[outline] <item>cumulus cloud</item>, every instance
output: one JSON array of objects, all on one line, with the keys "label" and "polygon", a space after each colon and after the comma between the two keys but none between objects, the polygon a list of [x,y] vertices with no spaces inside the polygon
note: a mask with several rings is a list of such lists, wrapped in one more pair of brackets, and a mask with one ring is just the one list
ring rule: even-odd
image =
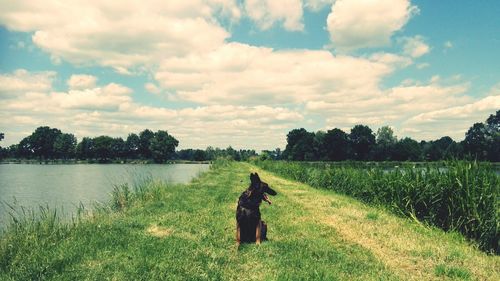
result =
[{"label": "cumulus cloud", "polygon": [[219,47],[230,34],[216,22],[214,15],[238,18],[240,14],[237,4],[231,0],[148,1],[149,5],[134,0],[116,1],[96,1],[78,0],[67,2],[49,0],[47,1],[18,1],[3,3],[0,13],[0,23],[13,31],[33,32],[32,40],[36,45],[49,53],[55,58],[61,58],[72,63],[83,65],[94,64],[113,67],[124,72],[135,66],[153,63],[159,58],[196,52],[204,52]]},{"label": "cumulus cloud", "polygon": [[[166,129],[180,140],[182,147],[204,148],[209,145],[223,147],[231,145],[242,148],[271,149],[283,145],[283,135],[276,132],[286,132],[304,119],[302,114],[294,110],[278,106],[257,105],[253,106],[231,105],[211,105],[176,109],[143,105],[134,101],[131,96],[132,90],[120,84],[111,83],[107,85],[76,89],[61,92],[45,87],[36,92],[23,92],[15,97],[0,103],[0,128],[10,128],[14,122],[17,126],[6,131],[6,140],[8,144],[17,142],[39,126],[46,125],[56,127],[64,131],[76,133],[77,137],[105,135],[126,137],[129,132],[138,132],[146,128],[154,130]],[[24,71],[23,77],[32,82],[27,88],[32,89],[38,87],[35,78],[38,74]]]},{"label": "cumulus cloud", "polygon": [[327,51],[297,50],[277,51],[270,48],[256,47],[238,43],[231,43],[213,51],[199,55],[163,60],[155,76],[161,86],[171,91],[175,91],[179,99],[205,104],[215,104],[219,103],[232,104],[286,104],[303,103],[308,100],[324,99],[340,95],[355,95],[369,92],[377,86],[381,78],[393,71],[402,59],[396,55],[377,56],[370,58],[359,58],[348,56],[335,56]]},{"label": "cumulus cloud", "polygon": [[400,42],[404,43],[403,44],[403,53],[414,58],[417,58],[422,56],[426,54],[430,51],[430,47],[424,42],[424,38],[422,36],[418,35],[417,36],[411,37],[405,37],[400,39]]},{"label": "cumulus cloud", "polygon": [[67,83],[70,89],[82,89],[94,87],[96,85],[97,77],[96,77],[92,75],[81,74],[77,75],[71,75],[70,79],[68,79]]},{"label": "cumulus cloud", "polygon": [[158,94],[162,91],[161,90],[158,86],[154,84],[149,82],[144,85],[144,88],[149,92],[154,94]]},{"label": "cumulus cloud", "polygon": [[0,74],[0,98],[6,98],[18,95],[18,94],[28,92],[37,92],[46,91],[51,89],[53,80],[56,74],[56,73],[51,71],[47,71],[31,73],[24,69],[19,69],[10,74]]},{"label": "cumulus cloud", "polygon": [[303,30],[304,26],[302,22],[302,16],[303,12],[301,0],[284,0],[280,1],[270,0],[245,0],[245,10],[248,16],[263,30],[268,29],[277,22],[282,22],[283,26],[286,30],[295,31]]},{"label": "cumulus cloud", "polygon": [[327,19],[327,26],[333,46],[336,50],[347,51],[362,48],[380,47],[389,45],[391,37],[394,33],[402,28],[414,14],[418,12],[418,7],[411,5],[410,0],[382,0],[378,1],[366,0],[337,0],[332,6],[331,11]]}]

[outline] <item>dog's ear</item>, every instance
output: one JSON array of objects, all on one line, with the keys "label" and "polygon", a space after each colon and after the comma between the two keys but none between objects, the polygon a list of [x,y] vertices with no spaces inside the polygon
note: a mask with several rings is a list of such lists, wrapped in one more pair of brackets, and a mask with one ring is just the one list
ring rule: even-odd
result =
[{"label": "dog's ear", "polygon": [[254,173],[256,179],[259,183],[261,181],[259,175],[256,173]]},{"label": "dog's ear", "polygon": [[257,183],[258,181],[257,176],[256,178],[255,174],[251,173],[250,176],[250,180],[252,184],[253,185]]}]

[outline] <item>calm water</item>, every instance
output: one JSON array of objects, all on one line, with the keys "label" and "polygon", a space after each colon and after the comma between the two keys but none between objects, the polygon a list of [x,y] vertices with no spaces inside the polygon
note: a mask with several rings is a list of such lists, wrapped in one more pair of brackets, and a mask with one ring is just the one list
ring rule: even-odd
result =
[{"label": "calm water", "polygon": [[7,208],[4,202],[11,204],[16,201],[18,206],[22,206],[30,208],[36,208],[41,205],[60,208],[67,215],[72,213],[80,203],[87,207],[91,207],[93,202],[107,202],[114,185],[126,183],[132,185],[148,178],[175,183],[187,183],[201,172],[208,170],[209,164],[170,164],[164,165],[146,164],[108,164],[104,165],[94,164],[50,165],[16,164],[1,164],[0,169],[0,228],[6,224],[10,217],[7,212]]}]

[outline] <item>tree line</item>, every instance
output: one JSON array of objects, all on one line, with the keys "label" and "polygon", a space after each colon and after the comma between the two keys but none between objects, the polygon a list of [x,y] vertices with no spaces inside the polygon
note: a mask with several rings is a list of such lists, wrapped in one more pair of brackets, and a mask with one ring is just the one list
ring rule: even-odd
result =
[{"label": "tree line", "polygon": [[118,159],[151,159],[155,162],[162,163],[171,158],[179,142],[165,130],[159,130],[156,132],[146,129],[138,134],[132,133],[125,140],[120,137],[115,138],[105,135],[92,138],[88,137],[83,137],[81,141],[77,143],[77,139],[72,133],[65,133],[56,128],[51,128],[47,126],[43,126],[37,128],[32,134],[22,139],[18,144],[14,144],[6,148],[0,148],[1,153],[0,158],[36,159],[41,160],[67,159],[96,160],[100,162],[106,162]]},{"label": "tree line", "polygon": [[[32,134],[24,138],[18,143],[5,148],[0,147],[0,158],[35,159],[42,161],[61,159],[95,160],[101,162],[107,162],[115,160],[151,160],[157,163],[163,163],[168,160],[209,161],[220,157],[231,158],[238,161],[247,160],[251,157],[257,156],[255,150],[234,149],[230,146],[224,149],[209,147],[204,150],[198,149],[191,149],[175,150],[179,143],[177,139],[165,131],[160,130],[156,132],[146,129],[139,133],[130,133],[125,140],[120,137],[115,138],[105,135],[92,138],[84,136],[79,143],[73,134],[63,132],[59,129],[43,126],[37,128]],[[0,142],[4,137],[4,133],[0,133]]]},{"label": "tree line", "polygon": [[432,161],[450,159],[473,159],[496,162],[500,162],[500,109],[495,114],[491,114],[484,123],[476,123],[466,132],[464,141],[456,142],[447,136],[431,141],[417,141],[408,137],[398,139],[394,134],[393,130],[388,126],[380,127],[375,134],[367,125],[356,125],[347,133],[340,129],[336,128],[327,131],[309,132],[303,128],[291,130],[287,135],[287,143],[286,148],[282,153],[278,150],[274,151],[267,151],[263,158],[268,158],[301,161],[341,161],[346,160],[369,161]]}]

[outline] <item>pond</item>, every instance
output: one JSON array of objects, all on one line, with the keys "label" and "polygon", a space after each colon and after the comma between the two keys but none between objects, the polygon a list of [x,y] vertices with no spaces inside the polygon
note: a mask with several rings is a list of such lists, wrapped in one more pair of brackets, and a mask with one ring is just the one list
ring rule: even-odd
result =
[{"label": "pond", "polygon": [[57,165],[15,164],[0,164],[0,228],[4,227],[10,219],[9,210],[6,204],[20,206],[37,210],[40,205],[59,209],[68,217],[77,207],[81,203],[86,207],[91,207],[94,202],[107,202],[110,198],[110,193],[115,185],[127,183],[132,186],[137,183],[149,179],[158,180],[173,183],[186,183],[203,171],[208,170],[210,164],[79,164]]}]

